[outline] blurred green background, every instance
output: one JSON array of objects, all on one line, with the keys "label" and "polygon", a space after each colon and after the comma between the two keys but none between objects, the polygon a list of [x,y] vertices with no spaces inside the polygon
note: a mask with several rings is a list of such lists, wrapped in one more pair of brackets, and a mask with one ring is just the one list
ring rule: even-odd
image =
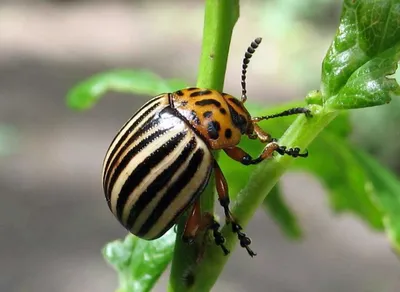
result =
[{"label": "blurred green background", "polygon": [[[117,275],[104,261],[100,251],[106,242],[125,236],[126,232],[111,215],[105,202],[100,183],[101,164],[107,147],[118,129],[148,97],[110,94],[91,110],[80,113],[68,109],[65,104],[65,94],[70,87],[93,74],[116,68],[148,69],[165,78],[183,78],[195,85],[202,36],[203,14],[203,1],[78,1],[2,0],[0,4],[0,192],[2,200],[0,207],[0,291],[60,291],[113,291],[117,286]],[[328,207],[324,189],[312,176],[299,173],[288,173],[283,180],[283,190],[305,230],[305,238],[300,242],[290,242],[271,219],[260,209],[247,228],[258,256],[251,260],[241,250],[235,251],[213,291],[261,291],[278,292],[365,292],[374,291],[391,292],[400,291],[400,271],[398,261],[391,251],[385,235],[373,232],[352,215],[334,216]],[[279,104],[286,101],[303,99],[308,91],[319,87],[321,62],[336,30],[342,1],[326,0],[241,1],[241,16],[234,31],[226,77],[225,92],[240,95],[240,73],[242,56],[250,41],[258,36],[263,37],[263,43],[253,59],[248,75],[248,99],[266,104]],[[395,171],[400,173],[400,161],[396,156],[400,148],[400,101],[394,99],[391,105],[352,111],[352,140]],[[165,291],[167,277],[163,277],[155,291]]]}]

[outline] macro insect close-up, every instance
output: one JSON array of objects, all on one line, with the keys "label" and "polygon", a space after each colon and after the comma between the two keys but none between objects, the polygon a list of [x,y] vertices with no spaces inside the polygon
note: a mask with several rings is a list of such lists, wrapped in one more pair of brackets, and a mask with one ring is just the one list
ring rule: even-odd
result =
[{"label": "macro insect close-up", "polygon": [[0,2],[0,220],[0,292],[111,292],[312,292],[400,292],[400,137],[400,28],[400,0],[178,0],[140,1],[114,0],[17,0]]},{"label": "macro insect close-up", "polygon": [[[194,241],[197,231],[205,228],[213,231],[215,244],[220,246],[225,254],[230,253],[224,245],[225,239],[219,231],[220,224],[214,219],[212,213],[202,217],[199,198],[213,173],[215,179],[219,201],[224,210],[227,223],[231,224],[233,232],[237,234],[241,246],[246,249],[250,256],[256,255],[249,246],[251,241],[232,214],[229,208],[229,186],[218,163],[213,157],[212,150],[223,150],[232,159],[244,165],[257,164],[277,153],[294,157],[307,157],[308,153],[300,153],[299,147],[291,148],[281,145],[268,133],[261,129],[257,122],[273,118],[303,113],[310,116],[310,111],[305,108],[294,108],[272,115],[253,118],[244,106],[247,99],[246,82],[247,68],[253,53],[261,42],[261,38],[257,38],[249,46],[244,57],[242,67],[242,94],[240,100],[228,94],[209,89],[195,88],[187,88],[171,93],[164,93],[151,99],[124,125],[112,142],[105,157],[102,176],[105,195],[110,209],[123,226],[135,235],[145,239],[152,240],[160,237],[175,224],[184,211],[190,209],[182,239],[187,242]],[[261,154],[254,159],[237,145],[243,135],[266,144]]]}]

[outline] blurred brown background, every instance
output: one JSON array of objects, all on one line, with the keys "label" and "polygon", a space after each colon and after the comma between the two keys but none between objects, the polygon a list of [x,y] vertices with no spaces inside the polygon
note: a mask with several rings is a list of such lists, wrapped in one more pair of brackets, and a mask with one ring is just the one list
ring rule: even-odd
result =
[{"label": "blurred brown background", "polygon": [[[103,260],[100,250],[109,241],[125,236],[125,231],[112,216],[106,205],[100,183],[100,168],[105,151],[117,130],[148,97],[109,94],[90,111],[79,113],[68,109],[65,104],[65,93],[75,83],[95,73],[119,67],[151,70],[166,78],[185,77],[188,82],[195,84],[202,33],[203,1],[0,1],[0,292],[28,292],[114,291],[117,286],[117,275]],[[400,292],[400,266],[384,235],[374,233],[352,215],[335,216],[329,209],[324,188],[311,177],[304,174],[287,174],[284,178],[284,191],[299,217],[306,236],[302,242],[290,242],[261,209],[247,228],[258,256],[252,260],[241,250],[235,251],[213,291],[324,292]],[[315,1],[242,1],[241,17],[234,32],[224,90],[233,94],[240,92],[240,65],[245,48],[254,37],[262,36],[264,41],[250,67],[248,81],[250,99],[271,104],[304,97],[307,92],[319,86],[320,63],[334,34],[340,11],[340,1],[321,0]],[[166,274],[154,291],[166,291]]]}]

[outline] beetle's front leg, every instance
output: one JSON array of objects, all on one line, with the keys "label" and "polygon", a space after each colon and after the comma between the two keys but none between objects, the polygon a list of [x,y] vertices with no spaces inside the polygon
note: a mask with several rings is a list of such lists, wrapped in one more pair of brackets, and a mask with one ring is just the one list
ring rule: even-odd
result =
[{"label": "beetle's front leg", "polygon": [[217,162],[215,160],[214,165],[215,181],[220,204],[224,209],[226,220],[228,224],[232,224],[232,231],[237,234],[241,246],[246,249],[250,256],[255,256],[256,254],[251,250],[249,246],[251,243],[251,238],[247,237],[245,233],[241,232],[242,228],[233,216],[229,208],[230,199],[229,198],[228,187],[227,182]]},{"label": "beetle's front leg", "polygon": [[288,155],[294,157],[307,157],[309,152],[300,153],[300,148],[296,147],[287,149],[287,146],[281,146],[274,140],[267,144],[260,155],[254,159],[246,152],[239,147],[235,147],[225,148],[224,150],[228,156],[237,161],[245,165],[257,164],[268,158],[272,157],[273,153],[276,152],[282,155]]},{"label": "beetle's front leg", "polygon": [[254,130],[253,133],[247,135],[251,139],[257,139],[257,138],[263,143],[265,143],[270,142],[274,140],[269,133],[265,132],[258,124],[254,123],[253,122],[253,126]]},{"label": "beetle's front leg", "polygon": [[[200,200],[199,199],[194,203],[192,211],[188,217],[185,225],[182,240],[187,243],[192,244],[197,236],[201,231],[207,232],[208,230],[212,230],[214,239],[216,245],[221,247],[225,255],[229,254],[229,250],[224,246],[225,239],[219,230],[220,224],[217,222],[212,214],[208,213],[201,214]],[[199,254],[200,259],[205,250],[201,250]],[[205,241],[204,239],[203,245]]]}]

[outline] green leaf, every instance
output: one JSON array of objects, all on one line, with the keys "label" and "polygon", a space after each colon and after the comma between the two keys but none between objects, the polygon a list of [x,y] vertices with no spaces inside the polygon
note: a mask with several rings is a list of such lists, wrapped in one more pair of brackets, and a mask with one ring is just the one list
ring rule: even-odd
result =
[{"label": "green leaf", "polygon": [[387,234],[396,252],[400,255],[400,181],[390,172],[369,155],[366,153],[358,149],[352,149],[353,154],[358,163],[362,166],[371,183],[365,186],[372,194],[375,203],[379,206],[383,213],[383,223]]},{"label": "green leaf", "polygon": [[113,266],[118,273],[120,285],[118,292],[141,292],[150,291],[168,265],[172,258],[176,234],[172,227],[163,237],[152,241],[148,241],[140,239],[132,235],[127,235],[124,241],[118,240],[108,243],[103,250],[103,255],[108,262]]},{"label": "green leaf", "polygon": [[344,109],[368,107],[389,103],[392,97],[400,95],[400,88],[395,79],[387,76],[395,73],[400,56],[400,31],[399,27],[400,11],[400,2],[396,0],[389,1],[375,0],[345,0],[340,23],[336,36],[325,57],[322,68],[322,81],[321,90],[324,98],[325,106],[334,109]]},{"label": "green leaf", "polygon": [[355,213],[365,221],[372,227],[379,230],[382,229],[382,213],[376,205],[369,190],[366,186],[370,183],[370,179],[351,151],[351,146],[346,140],[350,131],[350,127],[347,115],[343,114],[337,117],[313,142],[309,147],[309,158],[302,160],[297,160],[292,164],[293,169],[301,170],[305,170],[315,175],[327,189],[331,206],[337,212],[349,211]]},{"label": "green leaf", "polygon": [[171,92],[186,87],[186,84],[182,81],[175,79],[169,80],[165,80],[158,76],[148,71],[122,70],[116,70],[97,74],[81,82],[70,90],[67,95],[67,105],[73,109],[82,110],[90,108],[108,91],[113,91],[125,93],[143,94],[153,96],[163,93]]},{"label": "green leaf", "polygon": [[277,183],[272,189],[264,201],[263,206],[271,215],[287,236],[292,239],[298,239],[302,237],[302,232],[300,227],[295,216],[285,201],[283,197],[279,183]]}]

